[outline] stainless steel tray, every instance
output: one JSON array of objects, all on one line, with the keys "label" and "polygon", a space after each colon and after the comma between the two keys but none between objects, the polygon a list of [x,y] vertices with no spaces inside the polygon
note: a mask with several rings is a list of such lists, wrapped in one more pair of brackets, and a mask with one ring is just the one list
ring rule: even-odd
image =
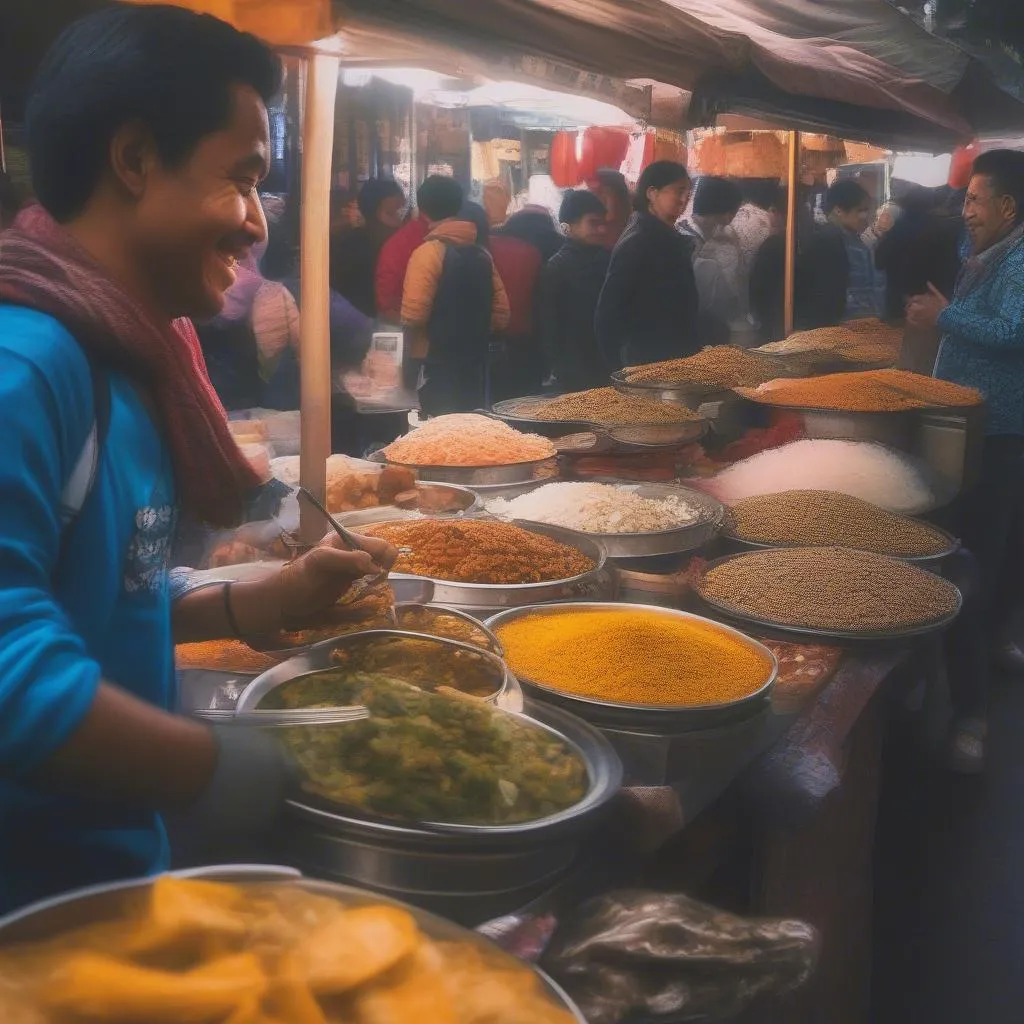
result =
[{"label": "stainless steel tray", "polygon": [[[857,646],[875,647],[901,644],[907,641],[943,630],[955,620],[962,606],[962,596],[958,587],[946,580],[956,593],[956,607],[952,613],[931,622],[896,630],[881,631],[873,630],[832,630],[791,625],[759,617],[703,596],[697,583],[692,591],[694,603],[706,610],[709,617],[731,623],[744,630],[766,638],[797,642],[826,642],[846,647]],[[733,554],[712,560],[704,567],[706,571],[742,555]]]},{"label": "stainless steel tray", "polygon": [[[709,728],[717,724],[753,713],[763,707],[774,687],[778,669],[777,659],[768,648],[736,629],[688,612],[661,606],[604,602],[577,602],[568,604],[515,609],[497,614],[486,621],[496,634],[502,625],[529,615],[544,615],[576,610],[584,611],[601,610],[645,612],[671,619],[697,622],[709,628],[719,628],[766,659],[772,667],[762,685],[754,692],[736,701],[705,705],[684,706],[635,705],[573,695],[532,679],[517,677],[527,696],[568,710],[594,725],[612,728],[633,728],[650,733],[674,733]],[[636,651],[636,658],[643,659],[643,651]]]},{"label": "stainless steel tray", "polygon": [[515,483],[547,478],[557,474],[557,456],[536,460],[496,466],[435,466],[398,463],[387,459],[382,450],[378,450],[367,456],[367,460],[380,464],[396,465],[412,471],[419,481],[456,484],[465,486]]},{"label": "stainless steel tray", "polygon": [[[542,971],[530,964],[516,960],[484,936],[413,905],[360,888],[304,877],[292,868],[269,865],[218,865],[212,867],[172,873],[176,876],[235,884],[266,883],[293,886],[309,892],[337,899],[339,903],[354,906],[386,904],[404,909],[413,917],[424,935],[435,940],[467,943],[479,948],[490,958],[498,956],[534,972],[553,1004],[567,1011],[578,1024],[586,1024],[586,1020],[564,991]],[[152,883],[152,879],[141,879],[82,889],[31,905],[0,920],[0,948],[26,942],[38,942],[53,939],[73,929],[116,919],[126,907],[139,899]]]},{"label": "stainless steel tray", "polygon": [[[334,651],[372,643],[377,639],[382,641],[399,638],[425,641],[447,651],[467,651],[492,664],[496,683],[495,691],[486,699],[488,703],[497,704],[504,694],[512,687],[514,680],[501,658],[476,646],[427,634],[398,630],[377,629],[349,634],[313,645],[305,652],[289,659],[257,676],[243,691],[236,706],[236,716],[245,716],[247,720],[259,716],[269,723],[271,718],[275,720],[285,718],[299,725],[302,721],[302,711],[263,711],[258,708],[261,700],[271,691],[295,678],[309,673],[337,667],[331,656]],[[348,708],[353,719],[366,716],[365,708],[358,705]]]},{"label": "stainless steel tray", "polygon": [[646,424],[621,423],[617,424],[582,419],[542,420],[519,414],[516,409],[528,402],[534,403],[549,400],[551,396],[530,396],[498,402],[493,408],[493,415],[520,429],[556,438],[577,431],[592,431],[600,441],[603,437],[613,448],[638,449],[677,447],[700,437],[706,432],[707,422],[702,419],[671,423],[662,422]]},{"label": "stainless steel tray", "polygon": [[[583,533],[601,542],[611,559],[632,559],[675,554],[694,550],[715,537],[721,526],[725,511],[723,505],[709,495],[680,485],[655,483],[631,483],[612,478],[596,477],[584,481],[614,485],[629,490],[642,497],[655,498],[677,497],[699,509],[699,518],[693,523],[669,530],[621,534]],[[504,489],[500,494],[486,496],[510,499],[537,489],[543,482]],[[485,501],[482,512],[490,515]]]},{"label": "stainless steel tray", "polygon": [[[583,574],[564,580],[522,584],[481,584],[456,582],[427,577],[406,576],[392,573],[390,578],[431,578],[434,589],[433,602],[472,613],[547,602],[588,598],[601,599],[614,596],[614,579],[605,569],[608,554],[603,542],[589,535],[559,527],[513,519],[514,524],[532,532],[548,537],[578,549],[595,563],[594,568]],[[344,526],[357,531],[360,525],[415,518],[415,514],[401,513],[381,514],[384,510],[369,509],[338,518]]]},{"label": "stainless steel tray", "polygon": [[[961,546],[960,541],[951,534],[929,524],[930,528],[941,534],[945,540],[946,546],[943,550],[935,554],[911,556],[887,555],[898,560],[932,571],[936,570],[946,558],[955,553]],[[820,545],[778,544],[749,541],[727,532],[727,526],[720,535],[722,540],[739,552],[762,550],[781,547],[819,546]],[[848,546],[839,544],[836,541],[836,546]]]}]

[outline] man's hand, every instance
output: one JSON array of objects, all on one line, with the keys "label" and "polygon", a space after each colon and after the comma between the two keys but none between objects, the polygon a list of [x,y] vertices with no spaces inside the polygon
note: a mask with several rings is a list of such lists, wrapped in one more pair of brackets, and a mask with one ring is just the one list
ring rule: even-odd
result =
[{"label": "man's hand", "polygon": [[940,315],[950,303],[935,286],[929,282],[927,292],[923,294],[912,297],[907,305],[907,321],[910,326],[917,328],[934,328],[937,324]]},{"label": "man's hand", "polygon": [[358,542],[364,550],[350,551],[345,549],[339,537],[331,532],[317,546],[282,568],[276,582],[279,590],[282,628],[299,628],[312,618],[332,607],[357,579],[392,567],[398,554],[395,548],[382,539],[358,535]]}]

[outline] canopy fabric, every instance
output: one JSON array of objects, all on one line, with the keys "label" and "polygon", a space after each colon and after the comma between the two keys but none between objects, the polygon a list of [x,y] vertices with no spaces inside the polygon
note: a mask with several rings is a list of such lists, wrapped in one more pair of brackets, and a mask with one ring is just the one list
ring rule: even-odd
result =
[{"label": "canopy fabric", "polygon": [[[930,35],[883,0],[632,0],[489,0],[485,3],[439,0],[335,0],[347,32],[355,25],[384,36],[398,24],[404,33],[476,53],[502,47],[507,53],[536,54],[621,79],[650,79],[695,92],[701,101],[694,109],[706,117],[721,103],[738,97],[740,108],[779,112],[796,125],[844,131],[851,136],[891,143],[901,136],[942,145],[971,134],[992,114],[992,93],[1007,98],[989,82],[985,90],[969,57],[953,45]],[[999,116],[1024,115],[1024,106],[999,109]]]},{"label": "canopy fabric", "polygon": [[[334,34],[330,0],[171,0],[175,5],[215,16],[232,24],[239,29],[256,35],[273,45],[284,46],[306,45]],[[128,0],[137,4],[163,3],[168,0]]]}]

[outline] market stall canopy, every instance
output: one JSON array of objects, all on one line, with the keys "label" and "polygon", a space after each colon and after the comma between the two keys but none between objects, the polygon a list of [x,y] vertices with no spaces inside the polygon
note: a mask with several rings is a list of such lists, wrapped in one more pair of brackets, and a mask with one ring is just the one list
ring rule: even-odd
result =
[{"label": "market stall canopy", "polygon": [[468,53],[488,62],[500,55],[539,56],[620,80],[644,78],[694,92],[690,120],[708,122],[721,110],[765,113],[776,123],[821,130],[884,143],[903,141],[941,147],[970,134],[1024,123],[1024,107],[995,86],[983,68],[954,45],[932,36],[884,0],[671,0],[497,0],[473,4],[455,0],[335,0],[335,13],[344,34],[373,33],[383,42],[394,32]]},{"label": "market stall canopy", "polygon": [[[239,29],[252,33],[275,45],[306,45],[334,34],[329,0],[233,0],[173,0],[175,6],[184,7],[200,13],[210,14],[229,22]],[[138,4],[164,3],[168,0],[128,0]]]}]

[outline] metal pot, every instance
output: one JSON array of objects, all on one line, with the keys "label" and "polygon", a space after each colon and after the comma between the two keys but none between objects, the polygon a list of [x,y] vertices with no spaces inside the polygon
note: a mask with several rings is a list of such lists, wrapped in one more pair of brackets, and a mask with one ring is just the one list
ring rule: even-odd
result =
[{"label": "metal pot", "polygon": [[520,908],[552,886],[569,871],[583,843],[593,832],[622,782],[622,763],[608,742],[597,730],[559,709],[541,706],[525,717],[561,735],[584,758],[591,783],[583,801],[566,811],[535,822],[498,826],[447,826],[444,831],[363,818],[300,800],[289,801],[287,822],[278,839],[278,856],[306,873],[363,886],[401,898],[464,923],[474,925]]}]

